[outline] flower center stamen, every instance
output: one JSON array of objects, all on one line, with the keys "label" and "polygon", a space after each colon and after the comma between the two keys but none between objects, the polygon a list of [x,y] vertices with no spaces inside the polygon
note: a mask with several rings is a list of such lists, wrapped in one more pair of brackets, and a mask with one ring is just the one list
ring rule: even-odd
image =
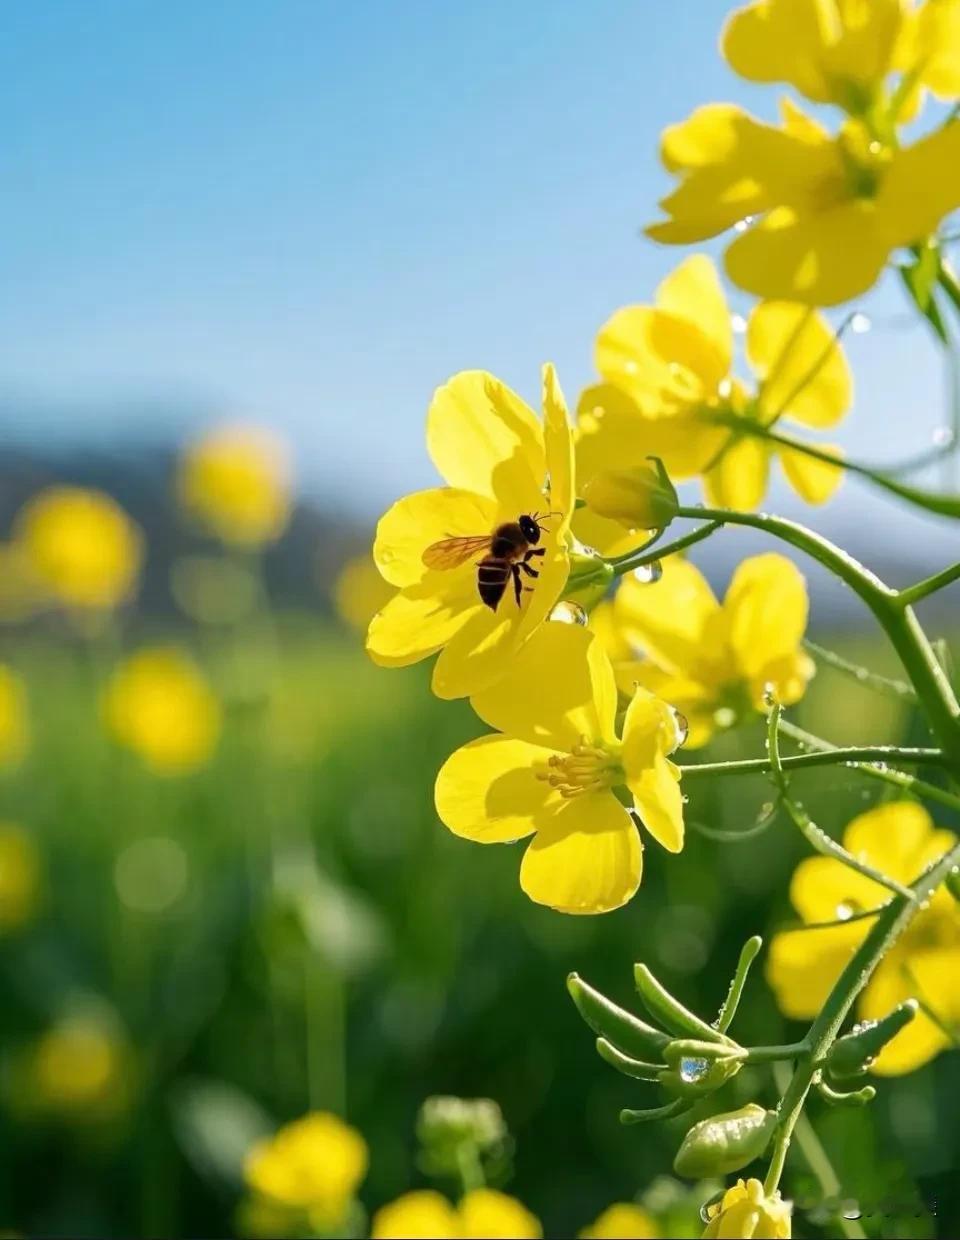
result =
[{"label": "flower center stamen", "polygon": [[623,780],[623,773],[617,756],[602,745],[593,743],[583,735],[579,744],[575,745],[569,754],[553,754],[547,763],[539,765],[536,771],[537,778],[548,783],[567,799],[589,792],[604,790]]}]

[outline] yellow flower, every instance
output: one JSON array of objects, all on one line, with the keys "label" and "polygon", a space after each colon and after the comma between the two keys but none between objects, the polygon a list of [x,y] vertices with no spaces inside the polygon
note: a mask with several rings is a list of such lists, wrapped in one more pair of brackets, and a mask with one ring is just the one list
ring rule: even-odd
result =
[{"label": "yellow flower", "polygon": [[[859,999],[858,1014],[863,1021],[884,1017],[901,1001],[912,996],[921,1002],[920,1012],[881,1052],[872,1070],[887,1076],[913,1071],[953,1043],[949,1031],[960,1031],[960,907],[947,889],[940,889],[882,961]],[[779,933],[772,942],[766,975],[786,1016],[802,1020],[817,1014],[841,971],[869,931],[875,919],[867,918],[844,925]],[[925,809],[911,801],[882,805],[851,820],[842,839],[848,851],[902,883],[911,882],[955,843],[954,835],[934,827]],[[819,857],[803,860],[794,873],[790,893],[792,904],[804,923],[829,922],[882,906],[889,898],[889,891],[834,859]]]},{"label": "yellow flower", "polygon": [[407,1193],[376,1212],[373,1218],[371,1233],[372,1240],[507,1240],[538,1240],[543,1235],[539,1222],[520,1202],[506,1194],[489,1188],[480,1188],[468,1192],[455,1207],[437,1191],[419,1190]]},{"label": "yellow flower", "polygon": [[22,681],[9,667],[0,663],[0,768],[8,768],[17,764],[25,754],[29,740],[29,729],[26,694]]},{"label": "yellow flower", "polygon": [[[441,651],[433,672],[433,691],[443,699],[465,696],[494,682],[509,666],[513,656],[547,616],[560,596],[568,575],[567,529],[574,504],[571,437],[564,401],[551,365],[543,373],[544,426],[517,395],[487,372],[461,372],[436,392],[428,414],[427,441],[432,461],[449,486],[416,493],[397,502],[379,522],[373,556],[383,577],[400,591],[370,623],[366,646],[374,661],[384,666],[406,666]],[[500,525],[539,513],[539,542],[528,551],[530,573],[512,573],[497,606],[485,604],[478,592],[478,561],[488,552],[490,536]],[[451,538],[484,539],[461,564],[451,569],[426,567],[423,553],[434,544]]]},{"label": "yellow flower", "polygon": [[50,1028],[38,1041],[31,1054],[28,1074],[36,1103],[43,1108],[87,1118],[93,1113],[100,1115],[120,1109],[126,1100],[129,1087],[129,1056],[124,1043],[109,1021],[94,1014],[77,1013],[63,1018]]},{"label": "yellow flower", "polygon": [[219,739],[221,720],[221,706],[200,671],[188,656],[174,647],[159,646],[145,648],[129,658],[114,671],[103,698],[103,716],[116,741],[135,752],[153,772],[163,775],[180,774],[202,766],[210,757]]},{"label": "yellow flower", "polygon": [[109,609],[123,602],[132,594],[143,558],[143,543],[140,530],[112,498],[98,491],[69,486],[58,486],[44,490],[28,501],[16,518],[16,535],[28,557],[37,579],[56,601],[67,607],[96,610]]},{"label": "yellow flower", "polygon": [[18,827],[3,822],[0,826],[0,932],[4,933],[18,928],[33,916],[38,902],[40,890],[40,857],[31,837]]},{"label": "yellow flower", "polygon": [[602,1212],[590,1226],[583,1229],[578,1233],[580,1240],[649,1240],[655,1240],[661,1233],[655,1222],[646,1210],[632,1203],[614,1203]]},{"label": "yellow flower", "polygon": [[654,838],[672,853],[683,847],[683,820],[678,768],[667,758],[680,738],[671,708],[641,688],[632,699],[619,737],[615,728],[617,693],[612,667],[599,641],[582,628],[552,622],[542,627],[514,660],[509,676],[470,700],[479,717],[499,731],[459,748],[445,763],[437,778],[435,797],[439,817],[453,833],[480,843],[507,842],[534,835],[521,863],[520,885],[532,900],[567,913],[603,913],[625,904],[638,889],[642,867],[640,835],[626,805],[632,806]]},{"label": "yellow flower", "polygon": [[380,574],[375,564],[368,554],[350,559],[342,568],[335,582],[333,599],[336,612],[346,625],[354,629],[365,630],[374,616],[393,597],[394,589]]},{"label": "yellow flower", "polygon": [[955,99],[960,93],[960,0],[928,0],[919,7],[907,12],[898,55],[899,67],[907,73],[915,73],[919,82],[941,99]]},{"label": "yellow flower", "polygon": [[686,244],[718,235],[739,222],[742,230],[724,254],[727,273],[737,285],[761,297],[830,306],[860,295],[875,283],[894,249],[926,240],[948,213],[960,205],[960,123],[952,120],[910,145],[887,144],[875,138],[861,122],[849,120],[835,136],[785,99],[781,126],[763,123],[732,104],[710,104],[696,109],[688,119],[665,130],[660,151],[663,163],[681,182],[660,204],[669,218],[646,229],[651,238],[670,244]]},{"label": "yellow flower", "polygon": [[769,552],[743,561],[735,572],[722,606],[695,565],[677,556],[664,561],[662,578],[654,584],[643,584],[628,576],[615,596],[615,615],[620,632],[645,658],[617,665],[617,679],[622,690],[628,693],[637,682],[678,708],[689,724],[688,747],[703,746],[717,729],[726,728],[762,709],[767,686],[771,687],[778,701],[789,705],[800,699],[815,668],[812,660],[800,649],[809,607],[804,578],[790,560]]},{"label": "yellow flower", "polygon": [[[578,405],[577,475],[588,505],[595,479],[642,464],[648,455],[660,456],[673,479],[702,475],[709,504],[746,510],[757,507],[766,492],[771,456],[778,456],[791,487],[809,503],[825,503],[841,480],[842,469],[719,424],[720,419],[738,418],[770,428],[783,417],[819,430],[836,425],[852,403],[852,381],[845,357],[826,321],[810,308],[782,302],[762,302],[752,310],[746,331],[746,356],[757,378],[754,392],[732,376],[733,338],[730,313],[714,267],[708,257],[696,254],[683,262],[658,287],[655,305],[623,307],[599,330],[594,358],[604,382],[585,391]],[[609,539],[594,529],[591,534],[609,551]],[[588,532],[575,522],[576,533],[588,541]],[[823,451],[840,454],[835,445],[819,445]]]},{"label": "yellow flower", "polygon": [[180,465],[178,487],[181,503],[207,530],[225,543],[242,547],[258,547],[276,540],[284,532],[290,512],[290,487],[288,463],[284,446],[274,435],[262,428],[242,425],[227,425],[212,431],[188,448]]},{"label": "yellow flower", "polygon": [[279,1129],[276,1134],[255,1144],[246,1157],[243,1173],[248,1187],[271,1203],[293,1210],[307,1212],[317,1230],[341,1223],[367,1171],[369,1151],[361,1134],[330,1112],[313,1112]]},{"label": "yellow flower", "polygon": [[725,1192],[721,1201],[708,1207],[709,1222],[703,1234],[703,1240],[789,1240],[791,1233],[791,1204],[781,1199],[779,1191],[768,1197],[758,1179],[739,1179],[736,1184]]}]

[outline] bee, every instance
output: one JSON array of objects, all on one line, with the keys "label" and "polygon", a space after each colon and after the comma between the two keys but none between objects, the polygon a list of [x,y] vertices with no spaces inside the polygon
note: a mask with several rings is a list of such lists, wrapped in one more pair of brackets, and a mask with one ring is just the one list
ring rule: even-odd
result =
[{"label": "bee", "polygon": [[472,536],[450,536],[432,544],[423,551],[422,561],[427,568],[438,570],[451,570],[465,563],[479,551],[485,552],[477,563],[477,586],[480,599],[495,612],[512,577],[516,605],[520,606],[522,593],[531,591],[532,587],[523,585],[522,574],[529,578],[538,578],[539,572],[530,562],[545,555],[546,549],[538,545],[544,530],[546,518],[559,515],[555,513],[520,515],[516,521],[500,524],[491,534]]}]

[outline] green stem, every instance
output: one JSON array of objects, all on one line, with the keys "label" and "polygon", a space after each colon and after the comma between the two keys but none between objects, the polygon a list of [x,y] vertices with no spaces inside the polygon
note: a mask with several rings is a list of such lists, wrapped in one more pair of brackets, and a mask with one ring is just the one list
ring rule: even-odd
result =
[{"label": "green stem", "polygon": [[792,1136],[820,1063],[835,1040],[856,999],[871,977],[876,967],[960,861],[960,844],[956,844],[912,884],[910,897],[895,896],[880,915],[834,985],[819,1015],[812,1025],[805,1041],[809,1047],[809,1055],[800,1059],[780,1104],[771,1160],[764,1186],[767,1193],[772,1194],[778,1187]]},{"label": "green stem", "polygon": [[848,660],[839,654],[805,637],[803,646],[820,662],[836,670],[852,677],[858,684],[895,695],[901,699],[915,704],[917,700],[916,695],[911,686],[902,681],[888,677]]},{"label": "green stem", "polygon": [[762,1046],[747,1048],[747,1063],[772,1062],[797,1059],[807,1054],[809,1047],[806,1041],[802,1041],[794,1043],[781,1045]]},{"label": "green stem", "polygon": [[900,591],[898,596],[900,604],[904,606],[911,605],[950,584],[960,578],[960,562],[958,562],[917,583],[913,586]]},{"label": "green stem", "polygon": [[[786,769],[823,766],[841,763],[896,762],[915,764],[943,765],[945,759],[941,750],[928,748],[905,748],[892,746],[840,747],[780,758],[780,765]],[[681,765],[682,775],[686,778],[702,775],[741,775],[769,773],[774,769],[770,759],[751,759]]]},{"label": "green stem", "polygon": [[708,537],[722,526],[722,521],[712,521],[671,542],[658,547],[655,551],[645,553],[645,548],[626,553],[618,557],[611,558],[607,562],[617,576],[623,575],[630,570],[650,564],[695,544]]},{"label": "green stem", "polygon": [[900,606],[898,594],[847,553],[820,535],[792,521],[765,514],[699,507],[679,507],[679,516],[759,529],[778,538],[817,560],[854,590],[872,612],[889,637],[928,716],[932,728],[956,771],[960,774],[960,707],[949,682],[911,608]]}]

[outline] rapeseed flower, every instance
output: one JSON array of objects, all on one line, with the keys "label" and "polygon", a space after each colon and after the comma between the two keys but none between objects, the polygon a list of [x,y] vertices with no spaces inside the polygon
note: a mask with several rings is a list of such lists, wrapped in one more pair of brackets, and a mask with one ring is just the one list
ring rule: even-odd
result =
[{"label": "rapeseed flower", "polygon": [[[374,661],[384,666],[405,666],[440,652],[433,673],[433,691],[442,698],[464,697],[491,684],[509,668],[512,658],[543,622],[561,595],[569,572],[567,533],[574,504],[571,436],[565,405],[552,365],[543,369],[543,424],[516,394],[492,375],[479,371],[459,373],[436,392],[427,417],[427,444],[433,463],[448,485],[413,494],[395,503],[379,522],[373,556],[382,576],[399,591],[370,623],[366,646]],[[500,600],[494,607],[480,597],[478,563],[490,550],[490,537],[502,523],[517,523],[521,516],[540,518],[538,543],[528,551],[526,569],[509,574]],[[428,567],[424,553],[435,544],[450,539],[477,539],[477,546],[454,567]]]},{"label": "rapeseed flower", "polygon": [[739,1179],[736,1184],[726,1191],[720,1201],[707,1208],[708,1223],[703,1235],[703,1240],[790,1240],[792,1204],[782,1200],[778,1191],[767,1195],[760,1180],[754,1179]]},{"label": "rapeseed flower", "polygon": [[7,933],[17,929],[31,919],[35,912],[39,899],[41,884],[41,865],[39,853],[31,837],[20,828],[8,823],[0,823],[0,933]]},{"label": "rapeseed flower", "polygon": [[538,1219],[513,1197],[491,1188],[480,1188],[468,1191],[456,1206],[435,1190],[418,1190],[407,1193],[374,1213],[371,1231],[372,1240],[500,1240],[539,1240],[543,1233]]},{"label": "rapeseed flower", "polygon": [[617,693],[612,666],[600,642],[585,629],[552,622],[542,627],[514,659],[508,676],[470,700],[479,717],[499,731],[461,747],[445,762],[436,781],[435,798],[439,817],[453,833],[480,843],[510,842],[533,835],[521,861],[520,886],[533,901],[569,913],[603,913],[623,905],[634,895],[642,877],[641,837],[628,806],[636,812],[646,829],[670,852],[679,852],[684,844],[680,771],[668,758],[680,740],[673,710],[642,687],[632,697],[619,735],[616,729]]},{"label": "rapeseed flower", "polygon": [[71,486],[55,486],[39,492],[24,505],[16,520],[15,537],[27,556],[33,575],[50,598],[64,607],[86,611],[108,610],[127,600],[133,592],[143,559],[143,540],[140,530],[112,498],[100,491]]},{"label": "rapeseed flower", "polygon": [[39,1109],[55,1112],[82,1120],[106,1117],[122,1109],[128,1100],[131,1083],[130,1052],[125,1040],[108,1017],[95,1012],[78,1012],[63,1016],[42,1035],[30,1052],[22,1084],[29,1090],[29,1102]]},{"label": "rapeseed flower", "polygon": [[372,558],[368,554],[351,558],[341,569],[334,584],[333,601],[337,615],[350,628],[365,631],[378,611],[386,605],[395,592],[393,588],[381,575]]},{"label": "rapeseed flower", "polygon": [[25,686],[19,676],[4,664],[0,664],[0,769],[16,766],[25,754],[29,741],[29,721]]},{"label": "rapeseed flower", "polygon": [[244,1177],[247,1185],[266,1206],[305,1217],[313,1230],[323,1232],[336,1229],[346,1218],[368,1166],[368,1149],[360,1133],[333,1114],[325,1112],[313,1112],[281,1128],[272,1136],[256,1143],[245,1158]]},{"label": "rapeseed flower", "polygon": [[[707,256],[697,254],[683,261],[658,287],[655,304],[623,307],[599,330],[594,357],[603,382],[585,391],[578,405],[577,475],[588,503],[599,481],[645,463],[646,456],[659,456],[673,479],[702,475],[708,504],[746,510],[756,508],[766,492],[771,458],[778,457],[791,487],[808,503],[824,503],[838,486],[843,469],[750,434],[750,427],[769,428],[784,418],[818,430],[834,426],[850,408],[853,384],[844,353],[826,321],[807,306],[769,301],[756,305],[748,320],[745,346],[756,384],[750,389],[733,375],[733,332],[730,312],[714,266]],[[839,453],[834,445],[819,445],[823,451]],[[745,430],[728,424],[739,419]]]},{"label": "rapeseed flower", "polygon": [[179,497],[186,510],[209,532],[226,544],[248,548],[256,548],[275,541],[284,531],[290,514],[290,481],[287,454],[281,441],[263,428],[236,424],[220,427],[209,432],[188,448],[181,462],[177,482]]},{"label": "rapeseed flower", "polygon": [[[897,1075],[913,1071],[956,1042],[960,1026],[960,906],[947,888],[939,889],[881,961],[858,1001],[858,1016],[865,1021],[880,1019],[908,997],[921,1002],[917,1016],[883,1048],[871,1070],[883,1075]],[[842,924],[859,913],[879,908],[891,898],[888,890],[833,858],[815,857],[802,861],[792,877],[790,901],[804,923],[841,922],[827,927],[784,931],[772,940],[766,975],[786,1016],[799,1020],[817,1015],[842,969],[874,925],[872,916]],[[895,802],[877,807],[851,820],[842,839],[847,851],[902,883],[909,883],[956,842],[952,832],[935,828],[924,807],[912,802]]]},{"label": "rapeseed flower", "polygon": [[171,645],[144,648],[120,664],[114,672],[104,694],[102,708],[105,721],[115,740],[137,754],[155,774],[176,775],[196,769],[208,761],[219,739],[221,724],[221,706],[199,669],[186,654]]},{"label": "rapeseed flower", "polygon": [[876,136],[864,122],[850,118],[834,136],[788,100],[784,99],[780,125],[763,123],[733,104],[709,104],[696,109],[688,119],[664,130],[660,155],[667,170],[679,178],[679,186],[659,204],[668,217],[645,230],[653,239],[670,244],[688,244],[721,234],[737,223],[742,229],[724,253],[727,273],[739,287],[764,298],[828,306],[859,296],[876,282],[894,250],[925,241],[960,203],[960,123],[953,119],[909,145]]},{"label": "rapeseed flower", "polygon": [[763,709],[766,692],[771,688],[779,702],[790,705],[801,698],[814,671],[814,663],[801,649],[809,609],[805,580],[792,562],[773,552],[745,559],[735,571],[722,606],[698,568],[685,559],[673,556],[664,561],[661,579],[652,585],[626,577],[614,598],[614,616],[620,641],[627,640],[636,657],[616,664],[617,681],[622,691],[629,694],[638,683],[680,710],[689,725],[688,747],[703,746],[718,729],[727,728]]},{"label": "rapeseed flower", "polygon": [[655,1240],[662,1234],[655,1221],[647,1211],[634,1203],[620,1202],[611,1205],[603,1211],[591,1225],[579,1231],[579,1240]]}]

